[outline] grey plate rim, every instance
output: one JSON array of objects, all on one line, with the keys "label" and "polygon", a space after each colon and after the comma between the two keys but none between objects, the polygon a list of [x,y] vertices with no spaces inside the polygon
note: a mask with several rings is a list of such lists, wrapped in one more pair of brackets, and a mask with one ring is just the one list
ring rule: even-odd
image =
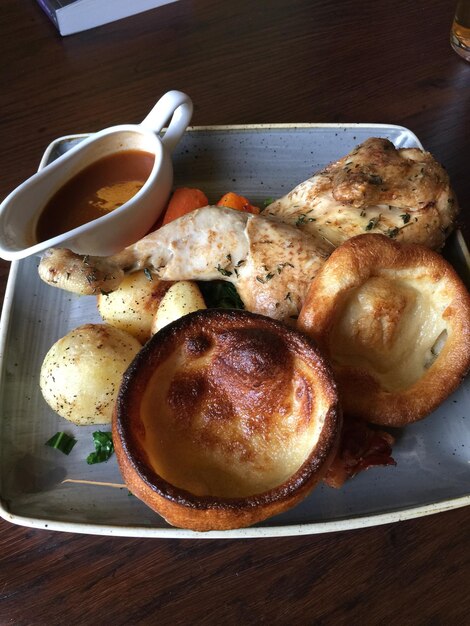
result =
[{"label": "grey plate rim", "polygon": [[[28,517],[10,513],[6,502],[0,497],[0,517],[9,522],[23,527],[93,535],[150,538],[185,539],[227,539],[270,538],[288,536],[301,536],[358,529],[398,522],[440,513],[470,505],[470,493],[465,496],[443,500],[413,507],[399,508],[383,513],[355,516],[324,522],[316,522],[264,527],[251,527],[222,531],[213,531],[201,532],[171,527],[163,528],[136,526],[126,526],[73,522],[63,522],[37,517]],[[244,131],[250,131],[276,129],[301,129],[329,128],[333,129],[354,128],[381,130],[398,130],[408,133],[421,149],[422,144],[413,132],[404,126],[391,124],[369,123],[278,123],[274,124],[245,124],[202,126],[191,126],[186,129],[190,132]],[[3,366],[3,360],[7,338],[8,325],[18,269],[20,261],[12,261],[8,279],[0,321],[0,370]],[[52,141],[46,149],[41,159],[38,170],[44,167],[53,151],[60,143],[88,137],[90,133],[82,133],[62,136]],[[470,259],[463,236],[458,232],[458,243],[465,257]]]}]

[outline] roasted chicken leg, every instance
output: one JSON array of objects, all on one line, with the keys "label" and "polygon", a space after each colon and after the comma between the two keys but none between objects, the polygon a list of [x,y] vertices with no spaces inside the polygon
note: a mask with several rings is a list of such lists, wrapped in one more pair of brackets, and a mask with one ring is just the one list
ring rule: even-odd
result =
[{"label": "roasted chicken leg", "polygon": [[112,291],[118,287],[125,273],[143,269],[161,280],[209,280],[222,279],[234,283],[247,310],[282,320],[297,316],[303,303],[308,286],[333,248],[323,240],[279,221],[226,208],[208,206],[196,210],[170,223],[111,257],[80,256],[66,249],[50,249],[39,264],[39,275],[47,283],[72,292],[89,295]]}]

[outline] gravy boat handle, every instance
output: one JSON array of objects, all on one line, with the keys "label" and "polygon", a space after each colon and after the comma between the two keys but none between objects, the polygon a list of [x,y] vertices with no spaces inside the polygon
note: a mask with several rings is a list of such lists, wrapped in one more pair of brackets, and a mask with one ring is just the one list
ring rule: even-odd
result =
[{"label": "gravy boat handle", "polygon": [[187,127],[191,119],[193,110],[193,105],[191,100],[188,95],[176,90],[172,90],[163,95],[141,123],[140,126],[157,134],[162,130],[166,122],[171,118],[170,122],[161,140],[167,150],[171,153],[175,148]]}]

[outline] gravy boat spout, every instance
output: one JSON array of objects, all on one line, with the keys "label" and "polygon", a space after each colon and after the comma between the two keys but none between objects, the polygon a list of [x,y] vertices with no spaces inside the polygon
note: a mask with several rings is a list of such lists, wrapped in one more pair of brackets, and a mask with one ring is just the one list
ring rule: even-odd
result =
[{"label": "gravy boat spout", "polygon": [[[104,256],[114,254],[143,237],[157,220],[168,200],[173,185],[173,170],[171,154],[189,124],[193,109],[192,102],[186,94],[178,91],[170,91],[163,96],[140,124],[130,124],[111,127],[90,135],[69,151],[39,171],[9,194],[0,206],[0,258],[11,261],[40,253],[51,247],[66,247],[77,253]],[[140,189],[127,202],[100,217],[43,241],[38,241],[37,231],[38,221],[46,205],[56,192],[83,170],[99,160],[123,151],[136,151],[154,154],[154,162],[150,173]],[[168,122],[165,132],[160,136],[162,130]],[[67,205],[62,209],[67,212]]]}]

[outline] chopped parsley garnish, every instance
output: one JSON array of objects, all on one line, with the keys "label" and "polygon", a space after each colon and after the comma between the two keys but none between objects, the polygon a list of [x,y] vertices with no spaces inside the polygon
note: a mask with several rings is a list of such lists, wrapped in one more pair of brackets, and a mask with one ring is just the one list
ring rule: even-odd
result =
[{"label": "chopped parsley garnish", "polygon": [[368,231],[372,230],[376,226],[380,219],[380,215],[379,217],[372,218],[365,227],[365,230]]},{"label": "chopped parsley garnish", "polygon": [[91,272],[85,276],[87,281],[90,285],[97,281],[97,277],[95,272]]},{"label": "chopped parsley garnish", "polygon": [[95,464],[107,461],[111,457],[114,452],[114,447],[111,432],[97,431],[93,433],[93,440],[95,448],[95,451],[89,454],[86,460],[88,464]]},{"label": "chopped parsley garnish", "polygon": [[268,270],[268,269],[265,265],[264,268],[266,271],[267,272],[265,276],[264,277],[256,276],[256,280],[261,283],[264,284],[270,280],[274,277],[274,274]]},{"label": "chopped parsley garnish", "polygon": [[152,273],[151,272],[148,268],[144,268],[144,273],[147,279],[147,280],[152,281],[153,279]]},{"label": "chopped parsley garnish", "polygon": [[404,223],[405,224],[406,224],[410,221],[410,217],[411,217],[409,213],[405,213],[401,215],[400,216]]},{"label": "chopped parsley garnish", "polygon": [[269,197],[271,198],[267,198],[263,201],[263,205],[264,206],[260,207],[260,213],[264,211],[267,207],[275,201],[275,198]]},{"label": "chopped parsley garnish", "polygon": [[58,450],[67,455],[69,454],[77,442],[77,440],[71,436],[68,435],[64,432],[58,432],[47,441],[45,445],[52,447]]},{"label": "chopped parsley garnish", "polygon": [[303,213],[299,215],[295,223],[296,226],[299,226],[304,224],[308,222],[312,222],[317,220],[316,219],[311,217],[307,217],[307,213]]},{"label": "chopped parsley garnish", "polygon": [[246,260],[242,259],[234,266],[234,272],[237,277],[239,276],[238,269],[239,268],[246,263]]},{"label": "chopped parsley garnish", "polygon": [[219,273],[224,276],[227,277],[231,276],[233,272],[230,271],[225,268],[223,268],[219,263],[218,266],[216,268]]},{"label": "chopped parsley garnish", "polygon": [[388,237],[393,238],[395,238],[398,234],[400,229],[397,227],[393,228],[388,229],[386,233]]}]

